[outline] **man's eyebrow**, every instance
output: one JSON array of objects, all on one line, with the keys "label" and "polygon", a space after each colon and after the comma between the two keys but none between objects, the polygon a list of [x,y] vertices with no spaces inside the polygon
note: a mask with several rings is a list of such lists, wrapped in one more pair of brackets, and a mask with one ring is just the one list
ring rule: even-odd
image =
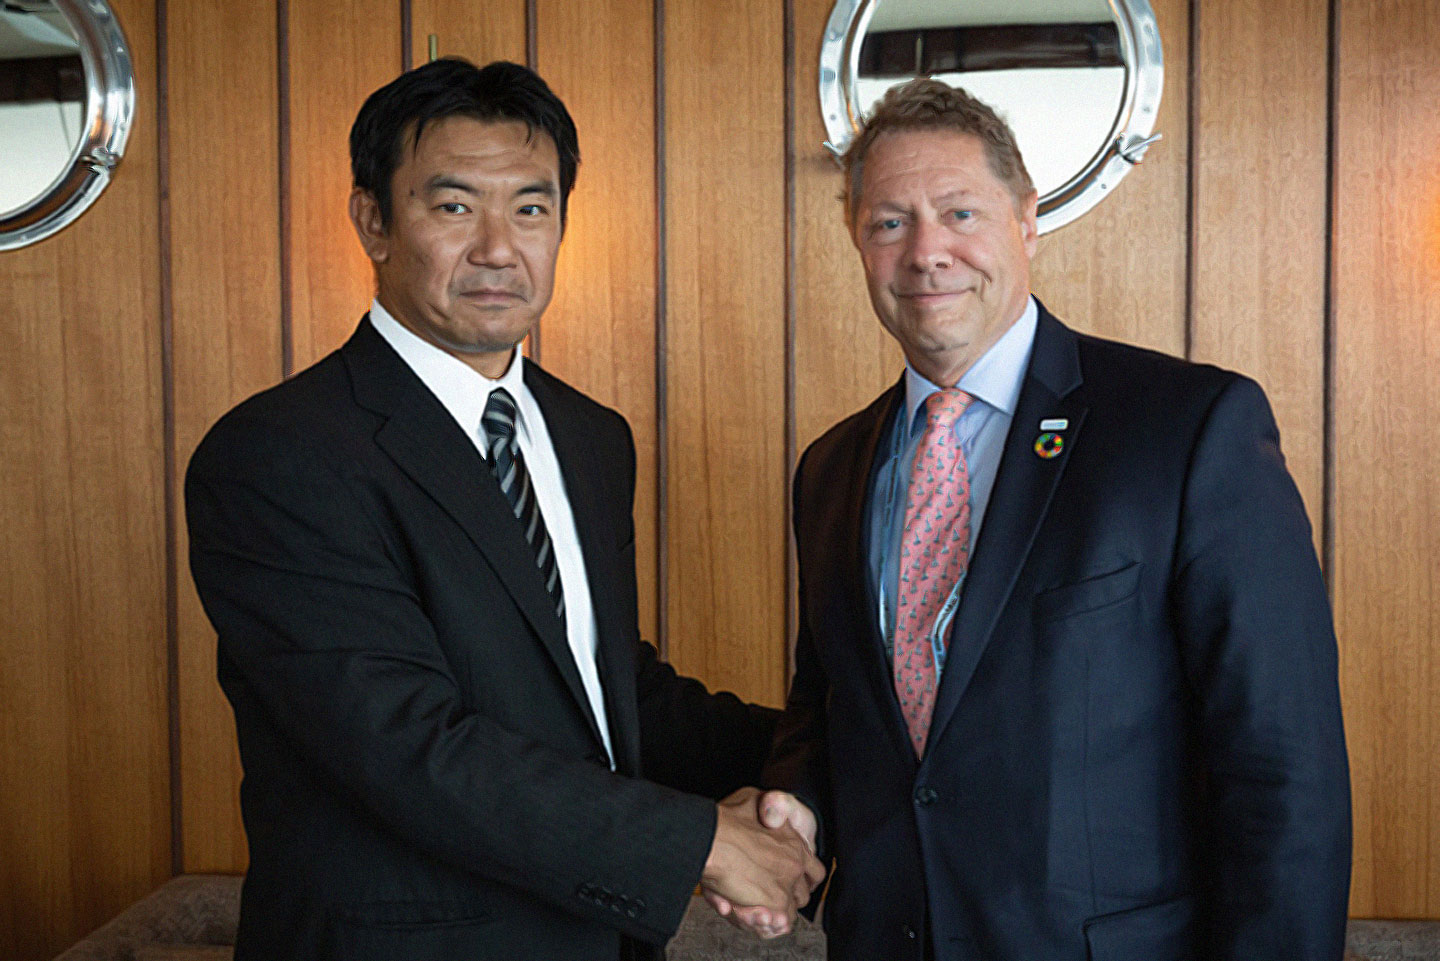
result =
[{"label": "man's eyebrow", "polygon": [[[453,190],[477,197],[483,192],[474,185],[449,174],[435,174],[424,183],[424,191],[428,194],[446,190]],[[513,196],[518,197],[527,195],[538,194],[553,198],[558,196],[558,186],[551,180],[528,183],[516,189]]]},{"label": "man's eyebrow", "polygon": [[452,175],[442,174],[437,174],[428,179],[423,186],[426,193],[433,193],[444,190],[453,190],[472,195],[479,195],[479,190],[472,185],[457,178]]},{"label": "man's eyebrow", "polygon": [[977,196],[977,192],[970,188],[964,187],[959,187],[942,194],[937,195],[936,199],[941,200],[947,200],[962,197],[966,197]]},{"label": "man's eyebrow", "polygon": [[533,194],[541,194],[547,197],[554,198],[558,196],[558,186],[551,180],[533,182],[525,185],[516,190],[514,196],[518,197]]}]

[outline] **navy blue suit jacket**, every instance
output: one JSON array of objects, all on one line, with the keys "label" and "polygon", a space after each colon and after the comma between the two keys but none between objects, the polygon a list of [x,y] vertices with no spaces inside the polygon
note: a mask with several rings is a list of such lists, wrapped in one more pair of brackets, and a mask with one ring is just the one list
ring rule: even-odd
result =
[{"label": "navy blue suit jacket", "polygon": [[[800,593],[796,672],[765,780],[810,799],[822,817],[825,852],[836,858],[824,911],[832,961],[920,958],[927,929],[941,961],[1337,961],[1342,955],[1350,866],[1349,791],[1331,616],[1303,505],[1284,465],[1273,417],[1258,385],[1235,374],[1076,333],[1042,309],[1034,350],[952,633],[925,756],[917,760],[905,732],[865,575],[865,513],[882,439],[904,392],[900,384],[817,440],[801,460],[794,486]],[[1042,419],[1068,419],[1061,455],[1044,460],[1033,450]]]}]

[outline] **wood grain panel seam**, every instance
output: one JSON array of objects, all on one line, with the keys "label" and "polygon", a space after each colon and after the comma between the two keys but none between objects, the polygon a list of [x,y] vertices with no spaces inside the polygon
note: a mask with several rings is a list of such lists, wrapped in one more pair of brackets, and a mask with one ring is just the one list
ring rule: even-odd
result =
[{"label": "wood grain panel seam", "polygon": [[654,0],[654,145],[656,202],[655,323],[656,490],[656,645],[662,659],[668,660],[669,647],[668,520],[668,370],[667,363],[668,341],[668,259],[666,150],[665,23],[664,0]]},{"label": "wood grain panel seam", "polygon": [[400,0],[399,7],[401,22],[401,60],[402,72],[408,72],[413,67],[413,15],[412,0]]},{"label": "wood grain panel seam", "polygon": [[1327,7],[1327,50],[1326,181],[1324,219],[1322,369],[1322,430],[1321,559],[1323,575],[1332,608],[1336,604],[1334,561],[1335,556],[1337,443],[1334,401],[1336,378],[1335,343],[1336,339],[1335,254],[1335,212],[1336,208],[1339,69],[1339,0],[1329,0]]},{"label": "wood grain panel seam", "polygon": [[293,291],[291,256],[292,216],[290,197],[291,167],[290,163],[291,139],[289,21],[289,0],[276,0],[277,46],[277,150],[279,257],[281,364],[283,378],[288,379],[294,372],[295,355],[292,311]]},{"label": "wood grain panel seam", "polygon": [[1186,185],[1185,189],[1186,245],[1185,255],[1183,356],[1187,360],[1194,360],[1196,287],[1197,283],[1196,254],[1199,242],[1197,216],[1198,143],[1199,127],[1197,106],[1199,83],[1200,59],[1199,0],[1190,0],[1188,8],[1189,24],[1188,62],[1187,101]]},{"label": "wood grain panel seam", "polygon": [[798,576],[796,550],[793,534],[793,502],[788,493],[797,457],[796,351],[797,280],[798,268],[795,237],[797,216],[795,138],[797,101],[794,77],[796,37],[793,0],[784,0],[783,24],[784,116],[783,132],[784,148],[785,229],[784,236],[785,276],[784,321],[785,473],[786,486],[783,501],[784,572],[785,592],[783,631],[785,657],[782,674],[786,694],[793,676],[793,656],[790,651],[791,640],[796,634]]},{"label": "wood grain panel seam", "polygon": [[166,682],[170,792],[171,874],[183,873],[183,805],[180,714],[179,611],[178,492],[176,488],[177,437],[174,365],[172,239],[170,224],[170,158],[168,82],[168,0],[157,0],[155,18],[156,42],[157,208],[160,279],[159,283],[163,442],[162,446],[165,555],[165,604]]},{"label": "wood grain panel seam", "polygon": [[526,0],[526,66],[532,70],[537,70],[538,61],[538,34],[537,23],[538,19],[537,0]]},{"label": "wood grain panel seam", "polygon": [[[536,72],[538,63],[538,39],[537,20],[538,16],[536,0],[525,0],[525,55],[527,68]],[[532,328],[529,334],[528,356],[537,365],[542,364],[542,322],[537,322]]]}]

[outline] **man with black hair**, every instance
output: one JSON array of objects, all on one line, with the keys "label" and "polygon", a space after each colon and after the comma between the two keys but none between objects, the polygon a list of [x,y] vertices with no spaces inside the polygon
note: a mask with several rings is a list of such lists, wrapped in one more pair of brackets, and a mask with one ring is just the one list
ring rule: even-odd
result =
[{"label": "man with black hair", "polygon": [[219,637],[219,678],[234,709],[245,774],[241,801],[251,853],[236,949],[236,959],[647,959],[675,930],[697,882],[719,903],[761,910],[780,933],[820,879],[820,866],[795,826],[763,827],[761,807],[789,799],[753,790],[776,717],[676,675],[637,634],[633,520],[634,447],[625,421],[521,357],[518,346],[546,309],[579,153],[574,127],[563,105],[534,73],[513,64],[441,60],[406,73],[368,98],[352,129],[352,221],[376,272],[378,294],[352,338],[332,356],[226,414],[197,449],[185,482],[193,575]]}]

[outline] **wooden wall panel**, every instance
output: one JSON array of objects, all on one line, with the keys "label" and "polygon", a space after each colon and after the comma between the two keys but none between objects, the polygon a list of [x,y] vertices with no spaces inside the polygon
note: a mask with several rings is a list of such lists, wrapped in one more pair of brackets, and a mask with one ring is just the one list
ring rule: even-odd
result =
[{"label": "wooden wall panel", "polygon": [[666,306],[667,569],[669,656],[679,670],[764,703],[780,704],[786,680],[784,503],[788,492],[785,459],[785,187],[783,6],[770,0],[739,0],[729,4],[671,3],[664,7]]},{"label": "wooden wall panel", "polygon": [[793,105],[792,130],[794,218],[792,295],[793,299],[795,378],[794,417],[797,455],[834,423],[863,407],[898,378],[904,367],[904,355],[876,318],[869,301],[860,260],[846,228],[840,198],[844,185],[838,166],[822,143],[828,139],[818,101],[818,62],[822,35],[833,5],[832,0],[793,0],[795,48],[792,65]]},{"label": "wooden wall panel", "polygon": [[656,229],[654,0],[595,0],[581,7],[568,0],[539,0],[537,7],[537,70],[567,105],[578,127],[582,160],[561,251],[555,295],[542,323],[543,361],[548,369],[626,415],[635,435],[637,457],[637,488],[634,508],[642,637],[658,642],[657,591],[658,471],[656,387]]},{"label": "wooden wall panel", "polygon": [[169,876],[171,855],[169,726],[166,664],[163,383],[158,296],[159,263],[155,16],[154,0],[119,0],[112,6],[128,32],[141,104],[124,159],[109,189],[74,225],[36,246],[0,254],[6,340],[0,374],[0,525],[6,548],[0,575],[0,856],[0,957],[16,961],[47,959]]},{"label": "wooden wall panel", "polygon": [[[1219,364],[1257,378],[1267,391],[1281,429],[1287,460],[1310,512],[1319,543],[1323,508],[1325,269],[1328,79],[1328,0],[1276,0],[1261,7],[1236,3],[1199,5],[1196,47],[1193,268],[1192,359]],[[1287,25],[1281,35],[1273,29],[1277,20]]]},{"label": "wooden wall panel", "polygon": [[428,61],[428,37],[433,34],[437,37],[438,56],[461,56],[480,66],[500,58],[523,64],[527,58],[526,0],[489,0],[478,4],[470,0],[411,0],[412,32],[412,65],[420,65]]},{"label": "wooden wall panel", "polygon": [[[164,611],[173,604],[179,637],[174,702],[182,870],[243,869],[233,724],[214,677],[214,637],[190,586],[179,500],[166,544],[164,448],[173,452],[176,489],[193,446],[220,412],[283,376],[285,307],[299,367],[347,334],[369,294],[369,272],[343,220],[344,134],[361,97],[398,68],[401,0],[287,0],[284,26],[273,4],[165,3],[166,46],[156,45],[157,0],[115,0],[140,72],[138,124],[116,183],[75,226],[39,246],[0,255],[11,340],[0,374],[0,520],[8,549],[0,580],[0,958],[44,959],[165,878],[172,866]],[[1324,0],[1283,0],[1261,20],[1239,0],[1155,0],[1168,64],[1160,146],[1094,214],[1042,240],[1034,286],[1050,307],[1082,328],[1237,367],[1266,383],[1312,515],[1325,488],[1356,815],[1354,914],[1440,918],[1440,538],[1435,528],[1440,489],[1426,442],[1440,416],[1440,275],[1439,21],[1429,0],[1337,0],[1331,237],[1323,236]],[[785,4],[756,0],[718,6],[683,0],[534,1],[536,35],[526,38],[526,1],[411,0],[414,61],[437,32],[442,53],[525,61],[527,50],[576,114],[586,155],[544,344],[545,364],[625,411],[636,428],[642,483],[637,502],[645,631],[653,637],[659,594],[665,594],[673,661],[710,682],[776,704],[784,686],[786,427],[799,447],[889,383],[901,359],[873,318],[835,196],[839,189],[815,105],[815,56],[831,0],[789,0],[793,48],[783,48]],[[162,283],[171,293],[171,432],[166,435]],[[1332,256],[1329,349],[1319,336],[1325,243]],[[160,194],[160,97],[168,98],[168,194]],[[1192,152],[1188,91],[1191,7],[1197,24]],[[655,101],[662,94],[666,169],[654,167]],[[655,3],[663,29],[662,91],[653,79]],[[281,104],[281,26],[289,33],[288,100]],[[176,594],[166,595],[166,548],[174,554]],[[657,318],[664,318],[668,349],[657,367]],[[290,154],[281,158],[282,107],[288,109]],[[785,170],[793,204],[787,251]],[[795,337],[787,358],[786,301]],[[161,53],[170,82],[156,89]]]},{"label": "wooden wall panel", "polygon": [[1342,657],[1342,687],[1351,753],[1356,835],[1352,912],[1360,916],[1440,917],[1440,590],[1440,472],[1435,469],[1435,426],[1440,420],[1440,193],[1440,115],[1434,108],[1440,81],[1440,18],[1429,0],[1339,0],[1333,248],[1335,476],[1333,584]]},{"label": "wooden wall panel", "polygon": [[292,342],[292,370],[300,371],[348,339],[374,294],[373,270],[354,233],[346,208],[352,184],[347,137],[355,116],[367,95],[399,75],[402,63],[400,0],[333,0],[327,3],[289,3],[287,58],[289,82],[288,193],[289,232],[286,256],[290,272],[288,295]]},{"label": "wooden wall panel", "polygon": [[1189,2],[1185,0],[1152,0],[1162,41],[1165,70],[1163,95],[1155,130],[1164,137],[1106,200],[1079,220],[1041,238],[1033,267],[1033,291],[1060,319],[1082,330],[1183,356],[1186,343],[1186,301],[1189,55]]},{"label": "wooden wall panel", "polygon": [[[278,381],[282,373],[278,140],[277,25],[274,5],[239,5],[222,0],[195,0],[168,5],[170,219],[176,491],[182,491],[184,467],[208,426],[239,400]],[[236,803],[240,774],[232,717],[215,678],[215,634],[199,603],[189,575],[182,504],[176,502],[179,725],[183,869],[187,871],[234,871],[245,865],[245,846]]]}]

